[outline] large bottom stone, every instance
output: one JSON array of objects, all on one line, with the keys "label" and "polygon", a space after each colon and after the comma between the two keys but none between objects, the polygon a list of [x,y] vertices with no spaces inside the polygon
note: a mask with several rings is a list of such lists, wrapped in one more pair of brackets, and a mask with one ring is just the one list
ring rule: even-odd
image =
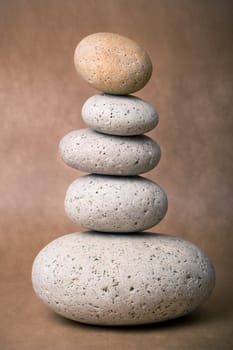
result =
[{"label": "large bottom stone", "polygon": [[92,232],[67,234],[55,240],[42,249],[34,261],[32,272],[32,280],[34,289],[39,298],[57,313],[73,320],[89,324],[106,325],[132,325],[157,322],[179,317],[192,311],[208,298],[215,284],[215,275],[213,267],[209,259],[204,252],[190,242],[171,236],[159,234],[139,233],[135,235],[121,234],[109,234]]}]

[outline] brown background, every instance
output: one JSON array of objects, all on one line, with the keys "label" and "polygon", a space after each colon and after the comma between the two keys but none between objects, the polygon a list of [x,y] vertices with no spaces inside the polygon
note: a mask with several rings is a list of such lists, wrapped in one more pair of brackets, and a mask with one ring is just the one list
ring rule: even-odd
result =
[{"label": "brown background", "polygon": [[[177,0],[152,1],[134,0],[38,1],[0,0],[0,210],[0,267],[1,271],[0,308],[0,350],[69,349],[145,349],[232,349],[232,266],[232,189],[233,167],[232,157],[233,49],[233,1]],[[160,115],[160,124],[150,135],[158,141],[162,148],[163,155],[159,166],[146,176],[158,182],[166,190],[169,200],[169,211],[164,220],[153,231],[178,235],[195,243],[209,254],[216,268],[217,284],[212,296],[202,308],[190,316],[167,323],[134,328],[106,328],[87,326],[72,322],[55,315],[36,298],[31,287],[30,276],[32,261],[42,247],[56,237],[80,229],[69,221],[64,212],[63,203],[66,188],[80,173],[64,165],[58,157],[57,148],[60,138],[70,130],[85,127],[79,115],[81,107],[85,100],[96,92],[78,77],[73,66],[73,54],[75,46],[84,36],[97,31],[117,32],[135,40],[143,45],[151,56],[154,66],[154,74],[147,86],[136,94],[155,105]]]}]

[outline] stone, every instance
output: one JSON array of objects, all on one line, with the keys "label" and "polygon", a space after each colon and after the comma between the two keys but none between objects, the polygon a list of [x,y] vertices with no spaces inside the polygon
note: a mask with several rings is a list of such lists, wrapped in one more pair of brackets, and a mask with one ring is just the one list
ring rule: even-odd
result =
[{"label": "stone", "polygon": [[150,104],[143,100],[135,96],[121,96],[105,94],[99,94],[91,97],[85,102],[82,108],[82,118],[88,126],[100,132],[113,135],[130,136],[143,134],[155,128],[158,123],[158,114]]},{"label": "stone", "polygon": [[159,223],[166,214],[168,205],[166,194],[160,186],[152,181],[142,177],[124,177],[96,175],[93,174],[80,177],[73,182],[68,188],[65,199],[65,210],[69,218],[75,223],[87,229],[92,230],[106,232],[134,232],[146,230]]},{"label": "stone", "polygon": [[84,38],[78,45],[75,50],[74,59],[75,66],[77,71],[86,82],[94,88],[101,91],[112,94],[126,95],[137,91],[143,88],[149,80],[152,74],[152,64],[149,56],[145,50],[132,40],[118,34],[110,33],[95,33]]},{"label": "stone", "polygon": [[210,295],[215,283],[215,275],[213,267],[209,259],[205,253],[190,242],[171,236],[158,234],[142,233],[135,235],[108,234],[92,232],[84,232],[65,235],[49,243],[37,256],[34,262],[32,272],[32,281],[35,292],[41,300],[57,313],[67,318],[84,323],[99,325],[135,325],[163,321],[179,317],[189,313],[194,310],[206,300]]},{"label": "stone", "polygon": [[148,171],[154,168],[158,163],[161,156],[160,146],[150,138],[144,135],[134,136],[129,137],[123,136],[111,136],[100,133],[90,129],[79,129],[71,132],[64,136],[60,142],[59,149],[61,157],[66,164],[70,166],[85,172],[89,172],[98,174],[127,176],[140,174]]}]

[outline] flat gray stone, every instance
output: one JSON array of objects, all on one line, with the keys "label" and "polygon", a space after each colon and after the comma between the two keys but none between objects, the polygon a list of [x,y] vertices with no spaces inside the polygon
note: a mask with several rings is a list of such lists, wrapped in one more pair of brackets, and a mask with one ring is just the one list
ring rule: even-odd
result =
[{"label": "flat gray stone", "polygon": [[159,185],[143,177],[123,177],[113,176],[87,175],[77,178],[69,187],[66,194],[65,203],[65,210],[70,219],[75,223],[87,229],[98,231],[111,232],[133,232],[146,230],[159,223],[165,215],[168,207],[167,198],[165,193]]},{"label": "flat gray stone", "polygon": [[90,129],[81,129],[79,130],[73,131],[64,136],[60,142],[59,147],[60,154],[65,163],[70,166],[85,172],[91,173],[111,175],[137,175],[148,171],[154,168],[158,163],[161,156],[160,146],[150,138],[142,135],[129,137],[111,136],[100,133]]},{"label": "flat gray stone", "polygon": [[158,123],[159,118],[157,113],[151,105],[145,101],[135,96],[121,96],[102,94],[100,95],[95,95],[89,98],[84,104],[82,108],[82,117],[86,124],[93,129],[107,134],[127,136],[143,134],[155,128]]},{"label": "flat gray stone", "polygon": [[209,259],[204,252],[190,242],[174,237],[166,235],[144,233],[138,233],[134,235],[107,234],[92,232],[69,234],[61,237],[48,244],[37,256],[34,262],[32,272],[32,280],[34,289],[39,298],[55,312],[70,319],[89,324],[104,325],[133,325],[164,321],[185,315],[194,310],[207,299],[210,295],[215,283],[215,275],[213,267]]}]

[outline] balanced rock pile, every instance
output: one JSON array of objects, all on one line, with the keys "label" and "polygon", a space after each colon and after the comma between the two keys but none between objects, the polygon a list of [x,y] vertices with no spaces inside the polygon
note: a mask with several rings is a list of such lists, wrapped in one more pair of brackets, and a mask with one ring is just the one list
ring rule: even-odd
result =
[{"label": "balanced rock pile", "polygon": [[178,238],[166,235],[141,232],[157,224],[167,212],[167,196],[159,185],[139,175],[153,169],[159,162],[161,153],[159,145],[150,138],[142,134],[154,129],[158,122],[158,115],[152,106],[143,100],[129,94],[139,90],[148,82],[152,73],[152,64],[147,52],[131,40],[116,34],[106,33],[97,33],[84,38],[77,47],[75,53],[75,65],[78,72],[89,84],[104,93],[88,98],[82,109],[82,116],[89,128],[70,132],[60,141],[60,153],[63,160],[70,166],[91,174],[80,177],[69,186],[65,200],[65,210],[71,220],[89,230],[88,232],[68,234],[53,241],[40,252],[34,261],[32,275],[33,286],[37,295],[56,312],[68,318],[89,324],[108,325],[128,325],[148,323],[167,320],[187,314],[200,305],[210,294],[214,286],[215,278],[213,266],[205,253],[191,243]]}]

